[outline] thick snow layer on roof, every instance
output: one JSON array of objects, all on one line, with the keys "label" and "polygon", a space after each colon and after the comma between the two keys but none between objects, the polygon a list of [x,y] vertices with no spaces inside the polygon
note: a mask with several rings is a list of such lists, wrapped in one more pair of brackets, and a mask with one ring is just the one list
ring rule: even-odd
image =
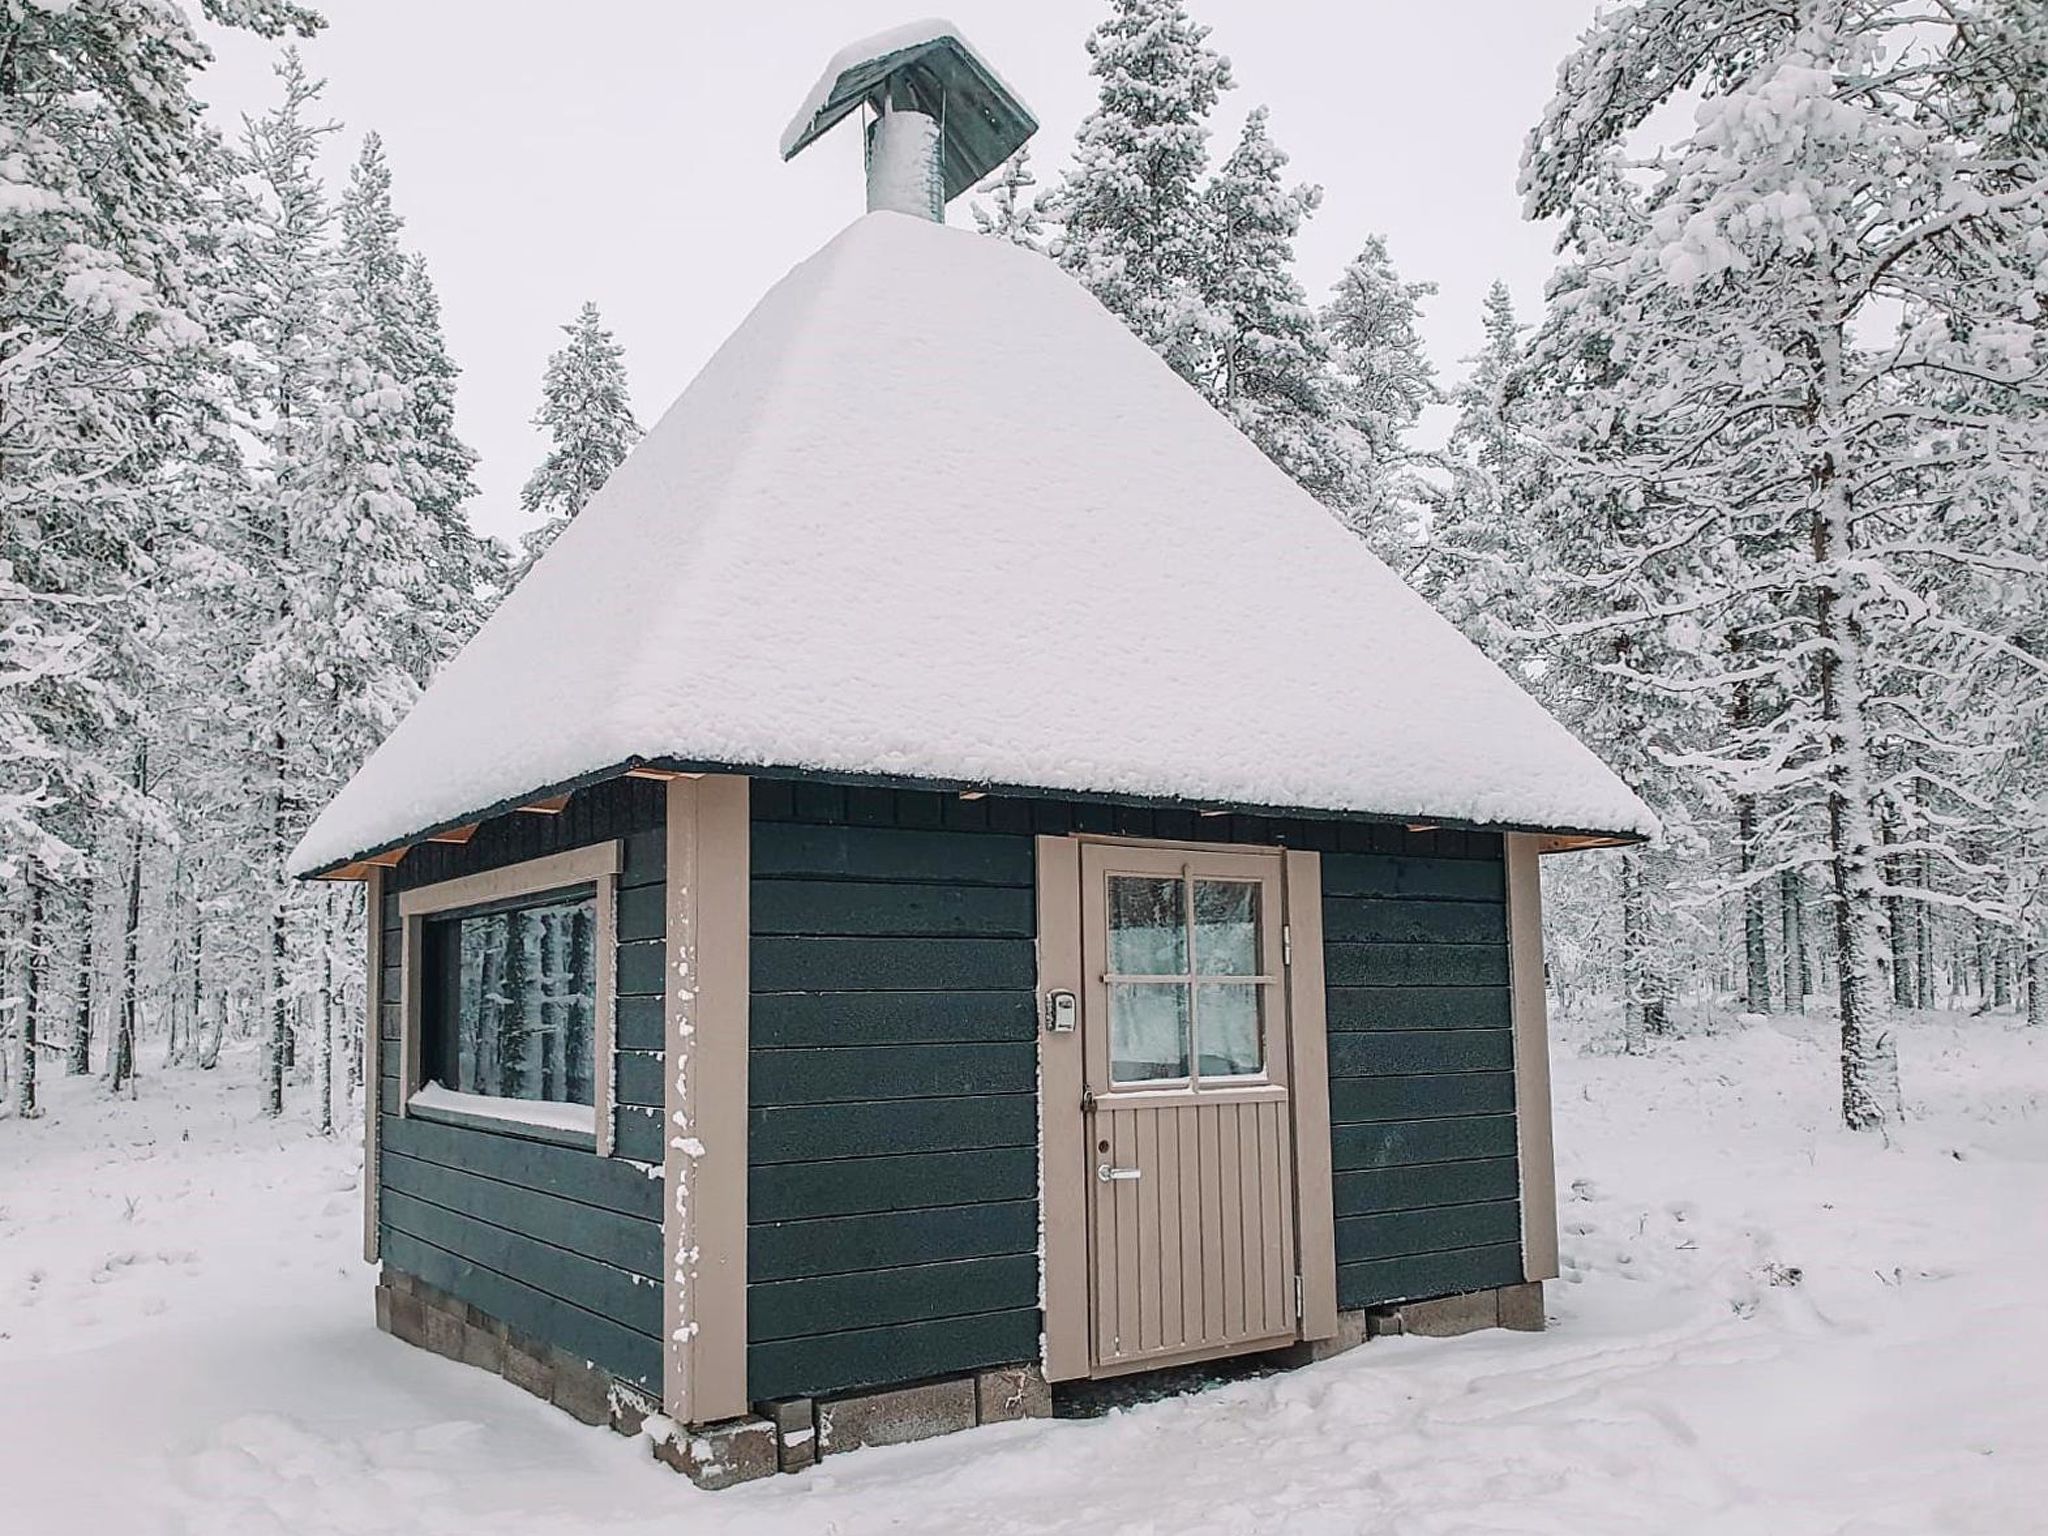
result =
[{"label": "thick snow layer on roof", "polygon": [[946,38],[952,39],[987,75],[1013,97],[1022,100],[953,22],[940,17],[905,23],[851,43],[835,53],[782,133],[778,150],[786,160],[830,99],[841,76],[860,65]]},{"label": "thick snow layer on roof", "polygon": [[290,864],[307,873],[635,757],[831,771],[1585,831],[1649,833],[1654,818],[1615,776],[1052,263],[1016,247],[899,214],[868,214],[780,282],[310,829]]}]

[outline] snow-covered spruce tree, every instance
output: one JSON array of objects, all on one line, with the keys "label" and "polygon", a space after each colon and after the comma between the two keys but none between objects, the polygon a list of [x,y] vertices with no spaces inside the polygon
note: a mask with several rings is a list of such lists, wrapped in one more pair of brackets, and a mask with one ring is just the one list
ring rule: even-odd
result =
[{"label": "snow-covered spruce tree", "polygon": [[1027,140],[978,190],[989,193],[993,208],[986,208],[977,200],[970,207],[979,232],[1041,253],[1047,249],[1048,235],[1043,205],[1046,193],[1036,190],[1039,181],[1030,167],[1030,146]]},{"label": "snow-covered spruce tree", "polygon": [[1408,440],[1424,409],[1441,398],[1418,329],[1420,300],[1436,293],[1434,283],[1404,283],[1394,267],[1384,237],[1372,235],[1340,276],[1320,316],[1337,376],[1337,412],[1356,439],[1361,460],[1352,497],[1352,522],[1386,556],[1405,569],[1411,505],[1421,496],[1410,475],[1421,459]]},{"label": "snow-covered spruce tree", "polygon": [[[1924,773],[1940,770],[1939,736],[1914,729],[1913,700],[1888,684],[1922,664],[1930,640],[1976,658],[2012,642],[1927,600],[1951,569],[2011,572],[2033,562],[2031,510],[2011,488],[2044,468],[2042,315],[2048,159],[2040,112],[2014,84],[2043,79],[2048,16],[2029,0],[1932,9],[1898,0],[1811,0],[1760,9],[1722,0],[1656,0],[1605,12],[1560,71],[1558,94],[1528,144],[1522,181],[1532,215],[1568,214],[1652,112],[1681,91],[1700,96],[1691,133],[1630,167],[1645,182],[1646,219],[1621,235],[1574,223],[1587,281],[1622,320],[1623,384],[1605,404],[1630,435],[1629,452],[1578,465],[1639,505],[1647,524],[1635,543],[1688,567],[1643,614],[1695,639],[1691,686],[1733,700],[1738,685],[1759,684],[1747,716],[1681,762],[1717,772],[1733,794],[1820,799],[1832,882],[1846,1124],[1879,1128],[1898,1113],[1899,1095],[1884,928],[1886,846],[1879,831],[1885,742],[1908,742]],[[1955,538],[1954,508],[1976,504],[1969,540]],[[1928,391],[1969,384],[1940,403]]]},{"label": "snow-covered spruce tree", "polygon": [[523,537],[526,569],[541,556],[624,460],[642,433],[632,413],[623,348],[604,325],[596,304],[586,302],[574,322],[561,328],[569,340],[547,359],[542,386],[542,400],[532,422],[549,434],[549,452],[521,489],[521,508],[541,521]]},{"label": "snow-covered spruce tree", "polygon": [[[180,306],[178,219],[200,123],[190,81],[207,56],[183,10],[139,0],[91,0],[73,5],[16,5],[0,16],[0,214],[0,883],[14,891],[77,879],[84,863],[75,831],[96,821],[96,807],[127,808],[119,774],[105,761],[115,726],[133,718],[134,695],[120,651],[134,638],[138,591],[154,574],[147,545],[158,468],[178,435],[180,402],[161,377],[166,360],[204,344],[204,335]],[[317,24],[312,14],[282,0],[211,0],[208,18],[270,34]]]},{"label": "snow-covered spruce tree", "polygon": [[[439,531],[430,556],[447,638],[458,647],[479,629],[508,582],[507,552],[497,541],[477,536],[467,510],[478,493],[474,478],[476,456],[455,431],[455,390],[460,371],[448,350],[442,328],[439,297],[423,257],[416,252],[408,254],[404,278],[410,323],[395,332],[394,347],[412,350],[408,368],[425,472],[421,484],[421,505]],[[428,656],[423,679],[429,677],[446,655]]]},{"label": "snow-covered spruce tree", "polygon": [[1509,414],[1522,389],[1524,340],[1507,287],[1495,281],[1484,299],[1482,323],[1485,340],[1480,352],[1467,360],[1468,375],[1449,396],[1458,413],[1441,459],[1448,479],[1428,492],[1428,535],[1421,562],[1412,579],[1431,603],[1504,668],[1523,676],[1536,619],[1534,579],[1537,569],[1532,510],[1545,491],[1544,458]]},{"label": "snow-covered spruce tree", "polygon": [[1197,291],[1210,320],[1210,354],[1196,382],[1227,417],[1295,480],[1342,517],[1351,512],[1357,453],[1354,435],[1339,417],[1328,349],[1315,313],[1294,273],[1293,241],[1322,196],[1319,187],[1284,185],[1287,157],[1271,140],[1264,106],[1250,112],[1237,147],[1205,188],[1202,205],[1208,231],[1197,272]]},{"label": "snow-covered spruce tree", "polygon": [[[327,349],[316,360],[313,380],[314,436],[306,480],[292,503],[291,538],[297,577],[295,667],[311,684],[301,709],[310,734],[289,836],[302,832],[307,807],[324,800],[398,722],[430,678],[475,627],[478,562],[463,511],[471,456],[452,435],[452,376],[431,304],[422,304],[421,270],[399,243],[402,223],[392,203],[390,173],[377,136],[368,135],[339,206],[340,238],[334,252]],[[359,976],[336,973],[353,950],[340,935],[357,904],[329,893],[291,897],[298,909],[289,967],[272,998],[274,1053],[284,1054],[294,1005],[319,1008],[320,1059],[330,1060],[336,1001],[361,985]],[[466,540],[472,552],[451,558],[450,539]]]},{"label": "snow-covered spruce tree", "polygon": [[[1637,437],[1608,403],[1630,388],[1627,337],[1639,314],[1618,310],[1582,268],[1569,265],[1552,282],[1545,316],[1503,394],[1508,424],[1542,449],[1541,464],[1527,468],[1518,485],[1528,629],[1516,637],[1539,662],[1526,670],[1532,691],[1585,739],[1658,811],[1666,829],[1660,846],[1627,850],[1616,859],[1613,976],[1622,1000],[1622,1039],[1629,1050],[1668,1029],[1681,949],[1675,870],[1681,849],[1699,844],[1685,778],[1669,761],[1695,741],[1701,699],[1686,690],[1697,633],[1662,622],[1666,592],[1689,581],[1689,549],[1664,552],[1645,539],[1654,522],[1655,499],[1604,478],[1596,468],[1638,450]],[[1610,230],[1639,228],[1641,213],[1627,184],[1609,178],[1586,218]]]},{"label": "snow-covered spruce tree", "polygon": [[1182,0],[1110,0],[1110,15],[1087,38],[1091,74],[1098,80],[1098,104],[1077,130],[1073,167],[1064,176],[1052,208],[1063,229],[1053,253],[1104,305],[1190,381],[1199,381],[1209,350],[1209,326],[1198,288],[1204,226],[1200,188],[1208,161],[1208,115],[1232,81],[1228,60],[1206,45],[1209,29],[1192,21]]},{"label": "snow-covered spruce tree", "polygon": [[[96,750],[104,730],[130,701],[105,668],[109,639],[123,628],[122,608],[138,580],[137,541],[146,518],[149,478],[163,451],[156,366],[203,337],[170,296],[180,252],[161,237],[175,219],[199,123],[189,79],[206,56],[183,14],[137,0],[16,8],[0,18],[0,172],[10,191],[0,215],[0,531],[0,873],[65,878],[77,872],[79,852],[63,830],[64,812],[105,794],[108,776]],[[220,19],[283,17],[284,10],[238,6]]]},{"label": "snow-covered spruce tree", "polygon": [[283,876],[283,863],[317,793],[308,753],[325,731],[312,630],[322,553],[313,536],[323,519],[316,489],[326,472],[323,399],[336,353],[340,276],[329,242],[334,217],[316,172],[323,141],[338,125],[314,118],[322,85],[308,78],[295,51],[288,49],[278,68],[284,99],[271,112],[246,123],[240,160],[249,206],[235,252],[241,287],[233,323],[239,376],[258,446],[257,463],[232,539],[220,544],[229,577],[223,596],[240,599],[233,631],[244,654],[229,671],[248,755],[247,782],[263,820],[253,845],[265,848],[262,879],[248,897],[261,910],[261,985],[246,1001],[267,1019],[266,1108],[281,1114],[292,1005],[287,979],[296,895]]}]

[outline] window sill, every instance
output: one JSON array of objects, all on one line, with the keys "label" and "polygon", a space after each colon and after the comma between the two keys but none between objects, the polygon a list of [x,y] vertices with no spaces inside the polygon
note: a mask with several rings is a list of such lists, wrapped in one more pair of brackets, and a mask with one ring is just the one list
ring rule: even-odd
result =
[{"label": "window sill", "polygon": [[457,1092],[434,1083],[415,1092],[407,1101],[406,1112],[409,1117],[475,1130],[591,1151],[596,1151],[595,1114],[588,1106],[559,1105]]}]

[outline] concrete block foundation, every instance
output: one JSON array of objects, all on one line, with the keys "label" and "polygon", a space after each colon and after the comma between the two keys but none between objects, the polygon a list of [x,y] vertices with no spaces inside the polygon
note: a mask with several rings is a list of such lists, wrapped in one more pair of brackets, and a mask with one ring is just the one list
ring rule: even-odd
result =
[{"label": "concrete block foundation", "polygon": [[[529,1336],[403,1272],[385,1269],[375,1295],[377,1328],[413,1345],[495,1374],[585,1423],[634,1437],[653,1427],[653,1455],[707,1490],[811,1466],[824,1457],[864,1447],[905,1443],[982,1425],[1053,1415],[1052,1391],[1037,1363],[985,1369],[971,1374],[819,1400],[794,1398],[762,1403],[747,1417],[691,1428],[667,1425],[656,1398],[568,1352]],[[1503,1288],[1340,1313],[1334,1334],[1275,1353],[1287,1367],[1318,1363],[1385,1336],[1451,1337],[1489,1327],[1540,1332],[1545,1325],[1543,1286],[1531,1281]]]}]

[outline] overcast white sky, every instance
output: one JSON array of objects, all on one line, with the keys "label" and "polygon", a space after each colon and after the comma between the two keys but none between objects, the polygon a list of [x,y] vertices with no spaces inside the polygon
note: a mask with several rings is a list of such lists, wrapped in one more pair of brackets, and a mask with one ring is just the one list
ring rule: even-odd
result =
[{"label": "overcast white sky", "polygon": [[[648,425],[665,409],[771,284],[863,210],[858,128],[846,124],[786,166],[776,158],[779,133],[830,55],[846,42],[932,12],[931,0],[579,0],[327,0],[328,29],[303,49],[345,131],[334,150],[331,185],[338,192],[363,130],[384,135],[410,243],[425,254],[441,293],[451,348],[462,369],[458,426],[481,457],[478,526],[505,537],[524,526],[517,491],[544,448],[530,424],[545,358],[584,299],[595,300],[626,348],[637,412]],[[1522,137],[1547,100],[1557,62],[1593,13],[1594,0],[1189,0],[1240,82],[1219,109],[1213,159],[1226,155],[1246,111],[1263,102],[1298,177],[1323,185],[1326,202],[1299,244],[1302,277],[1318,301],[1367,232],[1385,232],[1404,275],[1441,285],[1425,317],[1432,356],[1446,375],[1479,343],[1478,308],[1488,282],[1503,277],[1531,316],[1551,267],[1550,232],[1522,222],[1513,186]],[[1103,0],[950,0],[950,16],[1032,106],[1043,124],[1034,145],[1041,179],[1050,180],[1094,96],[1082,40],[1107,7]],[[226,124],[271,102],[273,46],[229,35],[200,90]],[[952,222],[972,224],[964,198],[951,205]]]}]

